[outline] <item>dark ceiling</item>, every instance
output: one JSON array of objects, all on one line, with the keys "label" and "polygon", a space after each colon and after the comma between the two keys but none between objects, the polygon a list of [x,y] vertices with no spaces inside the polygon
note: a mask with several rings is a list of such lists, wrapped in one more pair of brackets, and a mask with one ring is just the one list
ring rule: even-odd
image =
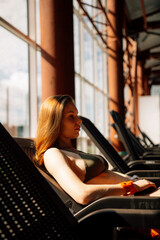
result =
[{"label": "dark ceiling", "polygon": [[138,44],[139,54],[139,58],[143,58],[145,62],[145,68],[147,71],[151,84],[160,84],[160,0],[125,0],[126,5],[127,25],[127,32],[129,36],[136,40],[137,40]]}]

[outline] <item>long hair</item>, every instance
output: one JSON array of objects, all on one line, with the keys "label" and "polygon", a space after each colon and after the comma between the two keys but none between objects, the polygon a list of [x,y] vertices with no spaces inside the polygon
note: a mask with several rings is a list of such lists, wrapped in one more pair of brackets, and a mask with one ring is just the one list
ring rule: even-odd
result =
[{"label": "long hair", "polygon": [[52,96],[46,99],[43,103],[41,107],[38,122],[36,136],[35,142],[36,146],[36,159],[41,166],[44,162],[43,158],[45,151],[51,147],[57,146],[56,145],[56,140],[58,139],[60,132],[62,118],[63,110],[67,103],[71,102],[75,103],[71,96],[67,95],[58,95],[56,96]]}]

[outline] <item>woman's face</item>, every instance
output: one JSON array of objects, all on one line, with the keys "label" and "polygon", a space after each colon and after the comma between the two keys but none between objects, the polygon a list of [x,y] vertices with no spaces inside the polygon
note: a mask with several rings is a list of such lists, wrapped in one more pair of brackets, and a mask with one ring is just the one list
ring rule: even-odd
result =
[{"label": "woman's face", "polygon": [[64,109],[62,117],[61,129],[60,136],[61,139],[74,139],[78,137],[79,136],[80,126],[81,122],[82,124],[82,120],[78,117],[78,113],[77,109],[73,103],[71,102],[69,103],[67,103]]}]

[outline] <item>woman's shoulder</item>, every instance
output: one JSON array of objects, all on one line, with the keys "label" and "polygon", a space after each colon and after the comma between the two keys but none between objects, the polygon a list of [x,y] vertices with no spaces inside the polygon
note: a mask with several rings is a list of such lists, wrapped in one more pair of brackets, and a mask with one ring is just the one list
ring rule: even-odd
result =
[{"label": "woman's shoulder", "polygon": [[50,147],[52,148],[48,148],[45,152],[44,155],[52,153],[55,153],[60,152],[60,149],[59,149],[55,147]]},{"label": "woman's shoulder", "polygon": [[55,147],[50,147],[52,148],[47,149],[45,153],[44,154],[44,164],[48,171],[50,169],[55,169],[59,168],[60,165],[62,167],[66,162],[66,158],[63,153],[59,149]]},{"label": "woman's shoulder", "polygon": [[56,157],[60,155],[61,153],[60,149],[59,149],[55,147],[50,147],[52,148],[47,149],[44,154],[44,160],[51,158],[53,159],[54,155]]}]

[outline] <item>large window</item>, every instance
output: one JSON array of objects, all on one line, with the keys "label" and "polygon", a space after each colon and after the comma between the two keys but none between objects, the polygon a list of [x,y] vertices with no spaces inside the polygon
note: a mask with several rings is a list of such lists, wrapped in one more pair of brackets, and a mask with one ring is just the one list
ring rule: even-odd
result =
[{"label": "large window", "polygon": [[[0,120],[13,136],[28,137],[34,137],[37,123],[37,118],[41,101],[41,58],[39,17],[39,0],[0,0],[0,54],[1,58],[0,69]],[[77,0],[74,1],[74,41],[75,63],[75,78],[76,104],[80,114],[87,117],[92,120],[102,133],[107,137],[108,133],[107,96],[107,76],[106,72],[107,64],[106,50],[98,36],[95,33],[93,27],[87,18],[82,16]],[[79,141],[84,140],[80,147],[84,150],[87,148],[92,149],[92,145],[83,131]],[[87,9],[92,14],[97,14],[96,10]],[[88,0],[89,4],[94,4],[95,0]],[[100,14],[96,20],[101,20]]]},{"label": "large window", "polygon": [[28,135],[29,119],[29,110],[28,106],[29,98],[29,85],[28,78],[29,80],[28,63],[28,44],[27,44],[8,31],[1,27],[0,28],[0,39],[1,44],[0,51],[1,60],[0,69],[0,119],[2,123],[10,130],[12,134],[17,135],[22,135],[23,133]]},{"label": "large window", "polygon": [[[35,31],[39,28],[39,9],[38,0],[16,0],[12,1],[8,0],[4,1],[0,0],[0,54],[1,58],[0,69],[0,121],[8,130],[13,136],[26,137],[34,137],[37,121],[38,107],[38,103],[40,103],[40,94],[41,96],[40,85],[41,80],[40,53],[37,51],[40,40],[39,30]],[[36,21],[38,26],[36,28]]]},{"label": "large window", "polygon": [[[82,17],[84,15],[76,0],[74,2],[74,42],[75,64],[75,82],[76,104],[81,115],[86,117],[90,119],[97,127],[101,131],[104,136],[108,137],[108,121],[107,88],[107,54],[106,50],[96,34],[95,33],[93,28],[86,16]],[[82,130],[80,136],[78,140],[78,148],[84,151],[93,152],[99,152],[94,146],[91,141]],[[85,6],[87,7],[90,14],[96,14],[89,6]],[[94,0],[88,0],[86,4],[94,4]],[[98,16],[98,20],[102,17]]]}]

